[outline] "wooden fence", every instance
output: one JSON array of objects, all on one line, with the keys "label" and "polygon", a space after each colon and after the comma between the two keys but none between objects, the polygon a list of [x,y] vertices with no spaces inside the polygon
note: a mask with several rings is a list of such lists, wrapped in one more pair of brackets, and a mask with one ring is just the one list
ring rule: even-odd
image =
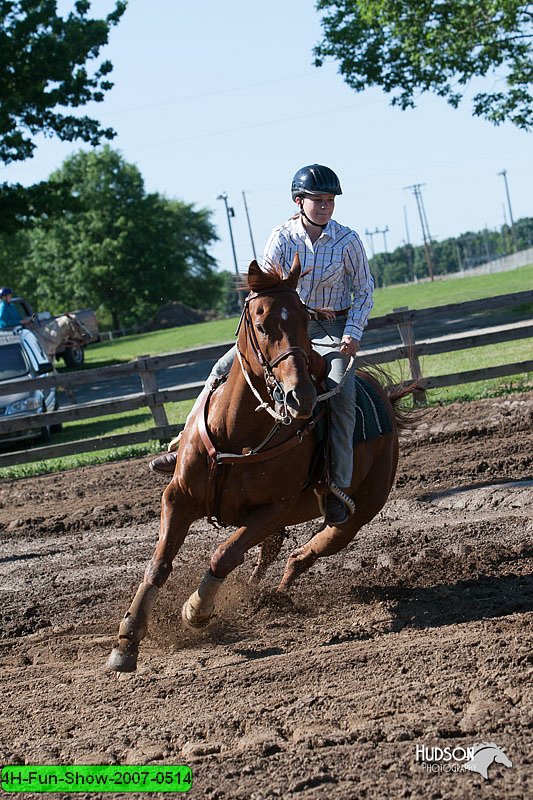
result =
[{"label": "wooden fence", "polygon": [[[156,424],[148,430],[38,447],[0,454],[0,467],[103,449],[132,445],[152,440],[169,440],[182,426],[168,425],[164,404],[196,398],[204,382],[184,384],[168,389],[157,389],[156,373],[165,369],[194,362],[215,360],[225,353],[232,343],[226,343],[160,356],[142,356],[125,364],[0,384],[0,404],[2,395],[52,386],[64,389],[67,395],[76,387],[84,384],[97,385],[119,377],[139,375],[143,391],[120,397],[70,406],[42,417],[30,416],[0,417],[0,435],[37,428],[36,419],[48,426],[60,423],[86,420],[148,407]],[[419,360],[421,356],[447,353],[482,346],[533,337],[533,321],[529,319],[516,323],[419,341],[416,337],[416,324],[442,318],[448,319],[459,314],[464,317],[483,312],[499,311],[503,308],[533,303],[533,290],[421,310],[397,309],[388,315],[370,319],[367,331],[397,327],[402,344],[360,351],[360,355],[366,364],[384,364],[404,359],[408,361],[411,378],[418,381],[420,387],[419,400],[423,399],[423,393],[428,390],[533,371],[533,360],[432,377],[423,377]]]}]

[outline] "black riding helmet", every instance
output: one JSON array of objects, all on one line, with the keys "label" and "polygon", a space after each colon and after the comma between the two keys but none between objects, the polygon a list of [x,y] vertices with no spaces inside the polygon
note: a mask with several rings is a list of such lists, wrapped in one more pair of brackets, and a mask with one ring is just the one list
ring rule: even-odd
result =
[{"label": "black riding helmet", "polygon": [[293,201],[302,194],[311,195],[327,194],[338,195],[342,194],[339,178],[331,169],[325,166],[316,164],[303,167],[296,172],[292,181],[291,189]]}]

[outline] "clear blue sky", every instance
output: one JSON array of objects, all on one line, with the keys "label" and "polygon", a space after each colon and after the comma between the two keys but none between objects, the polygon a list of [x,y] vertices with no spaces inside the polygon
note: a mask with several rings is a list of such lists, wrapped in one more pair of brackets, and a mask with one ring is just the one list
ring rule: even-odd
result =
[{"label": "clear blue sky", "polygon": [[[258,256],[272,227],[293,214],[289,189],[292,175],[301,165],[316,162],[328,164],[339,174],[345,194],[337,202],[335,218],[359,231],[370,251],[365,231],[388,227],[387,244],[389,251],[405,241],[404,207],[412,243],[421,244],[421,230],[413,193],[402,188],[420,182],[431,235],[438,240],[472,230],[501,227],[507,210],[504,181],[497,173],[506,168],[514,219],[532,215],[533,160],[530,136],[509,124],[497,127],[471,116],[468,100],[456,111],[436,96],[423,96],[416,110],[402,111],[390,107],[388,97],[378,89],[356,94],[345,85],[334,62],[318,69],[313,66],[312,48],[321,37],[320,19],[312,0],[269,0],[268,4],[240,0],[184,2],[180,0],[132,0],[118,27],[114,28],[104,56],[112,60],[114,87],[103,102],[85,109],[118,132],[111,145],[140,168],[147,189],[212,209],[220,241],[212,250],[221,267],[234,271],[224,204],[215,197],[225,190],[236,213],[233,224],[239,268],[244,271],[253,254],[241,194],[245,190]],[[2,179],[27,184],[46,178],[68,155],[83,146],[41,138],[35,158],[3,170]],[[111,0],[93,0],[92,15],[104,15],[112,6]],[[376,253],[383,249],[383,235],[373,236]],[[62,0],[61,11],[75,4]]]}]

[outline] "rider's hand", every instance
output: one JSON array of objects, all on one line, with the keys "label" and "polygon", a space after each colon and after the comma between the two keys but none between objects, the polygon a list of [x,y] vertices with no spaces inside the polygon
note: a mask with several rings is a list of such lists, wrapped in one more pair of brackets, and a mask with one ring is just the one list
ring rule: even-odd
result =
[{"label": "rider's hand", "polygon": [[328,320],[335,319],[335,312],[333,308],[329,307],[320,308],[315,310],[317,314],[319,319]]},{"label": "rider's hand", "polygon": [[348,335],[343,335],[339,349],[343,353],[349,356],[354,356],[358,351],[360,347],[360,342]]}]

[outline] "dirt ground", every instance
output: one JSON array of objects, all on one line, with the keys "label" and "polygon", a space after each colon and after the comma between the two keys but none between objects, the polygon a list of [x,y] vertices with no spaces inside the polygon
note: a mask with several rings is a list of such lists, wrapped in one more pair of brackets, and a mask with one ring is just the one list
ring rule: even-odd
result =
[{"label": "dirt ground", "polygon": [[[143,644],[137,673],[117,675],[103,669],[121,618],[134,594],[157,538],[159,500],[164,481],[149,474],[143,461],[130,461],[15,482],[0,480],[1,669],[0,764],[190,764],[195,779],[189,797],[258,800],[264,798],[507,798],[532,798],[531,610],[532,602],[533,397],[533,393],[435,409],[402,444],[397,484],[385,509],[342,554],[316,564],[292,591],[292,602],[280,603],[273,594],[289,552],[316,528],[317,522],[292,528],[279,562],[272,567],[260,590],[246,585],[254,555],[226,581],[213,625],[199,633],[183,630],[180,605],[197,585],[216,542],[226,534],[196,523],[157,602],[149,635]],[[461,754],[452,764],[420,755],[420,747],[469,747],[485,741],[504,749],[513,767],[491,764],[487,780],[475,771],[459,771]]]}]

